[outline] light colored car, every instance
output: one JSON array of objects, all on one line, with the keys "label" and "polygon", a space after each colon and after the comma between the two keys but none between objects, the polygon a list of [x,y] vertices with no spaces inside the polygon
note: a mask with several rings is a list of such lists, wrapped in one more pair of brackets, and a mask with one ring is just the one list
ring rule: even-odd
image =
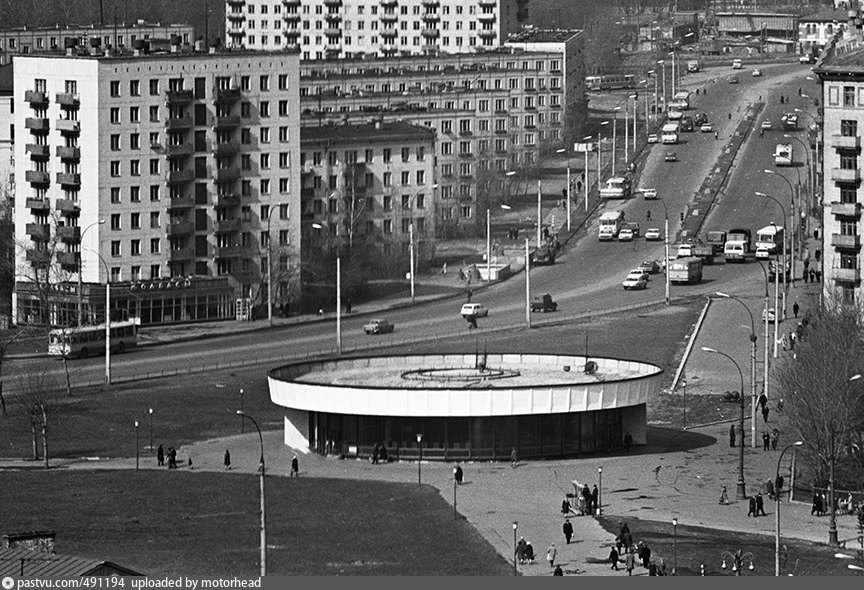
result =
[{"label": "light colored car", "polygon": [[623,242],[626,241],[633,241],[633,231],[627,228],[620,230],[618,236],[618,240]]},{"label": "light colored car", "polygon": [[364,330],[366,334],[378,334],[393,333],[395,325],[385,319],[373,319],[364,325]]},{"label": "light colored car", "polygon": [[649,274],[656,274],[660,272],[661,267],[659,263],[655,260],[647,260],[640,263],[639,269],[646,270]]},{"label": "light colored car", "polygon": [[484,317],[488,316],[488,309],[479,303],[467,303],[462,306],[460,314],[465,318],[472,317]]},{"label": "light colored car", "polygon": [[[775,309],[770,307],[767,311],[767,320],[770,324],[775,322]],[[764,323],[766,316],[766,312],[763,308],[762,315],[762,320]]]},{"label": "light colored car", "polygon": [[728,78],[728,82],[731,84],[738,84],[738,77],[733,75]]},{"label": "light colored car", "polygon": [[672,151],[670,151],[665,153],[664,160],[666,162],[676,162],[677,160],[677,156],[676,152]]},{"label": "light colored car", "polygon": [[647,140],[649,144],[659,143],[659,138],[657,134],[656,133],[652,133],[648,135],[648,139]]},{"label": "light colored car", "polygon": [[646,241],[660,241],[662,238],[661,231],[657,228],[650,228],[645,232],[645,237]]},{"label": "light colored car", "polygon": [[765,259],[769,258],[771,253],[766,249],[762,248],[758,248],[755,252],[755,257],[759,259]]},{"label": "light colored car", "polygon": [[762,75],[762,73],[760,69],[754,69],[752,72],[752,76],[755,77],[761,77]]},{"label": "light colored car", "polygon": [[674,110],[670,110],[668,113],[668,118],[670,121],[674,121],[682,119],[683,115],[683,111]]},{"label": "light colored car", "polygon": [[703,133],[709,133],[713,132],[713,127],[711,123],[708,122],[704,123],[700,126],[700,131]]},{"label": "light colored car", "polygon": [[656,189],[642,189],[643,197],[647,200],[655,200],[658,198]]},{"label": "light colored car", "polygon": [[642,276],[637,274],[635,275],[628,275],[622,283],[622,287],[626,290],[644,290],[647,286],[647,280]]},{"label": "light colored car", "polygon": [[766,120],[762,122],[760,126],[762,130],[768,130],[772,129],[772,124],[770,120]]},{"label": "light colored car", "polygon": [[628,273],[628,277],[634,276],[638,276],[643,278],[648,281],[649,277],[649,271],[641,266],[631,269]]}]

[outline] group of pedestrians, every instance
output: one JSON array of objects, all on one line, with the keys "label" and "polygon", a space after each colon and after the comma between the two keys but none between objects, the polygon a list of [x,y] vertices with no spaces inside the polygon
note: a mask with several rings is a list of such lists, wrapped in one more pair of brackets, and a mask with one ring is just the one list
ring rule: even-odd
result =
[{"label": "group of pedestrians", "polygon": [[766,515],[764,508],[764,499],[760,492],[755,495],[748,498],[748,503],[749,507],[747,515],[748,517],[751,516],[757,517],[761,515]]},{"label": "group of pedestrians", "polygon": [[619,571],[619,564],[623,555],[624,565],[628,575],[631,577],[638,561],[647,570],[649,576],[660,576],[667,575],[665,562],[662,558],[658,562],[650,560],[652,553],[650,547],[644,542],[633,543],[632,535],[627,524],[619,520],[619,533],[616,539],[616,543],[610,550],[608,561],[612,570]]},{"label": "group of pedestrians", "polygon": [[[175,447],[168,447],[167,454],[161,443],[157,450],[157,466],[166,466],[165,462],[167,457],[167,467],[170,469],[177,469],[177,453]],[[190,468],[191,466],[191,457],[190,459]]]}]

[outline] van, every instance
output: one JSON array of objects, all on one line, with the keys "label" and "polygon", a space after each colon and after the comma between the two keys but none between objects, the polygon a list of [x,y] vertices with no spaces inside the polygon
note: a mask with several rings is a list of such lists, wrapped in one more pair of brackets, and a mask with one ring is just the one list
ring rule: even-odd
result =
[{"label": "van", "polygon": [[741,59],[734,59],[732,65],[732,69],[743,69],[743,64]]},{"label": "van", "polygon": [[727,241],[724,247],[724,257],[727,262],[736,261],[744,262],[746,258],[745,242],[741,241]]}]

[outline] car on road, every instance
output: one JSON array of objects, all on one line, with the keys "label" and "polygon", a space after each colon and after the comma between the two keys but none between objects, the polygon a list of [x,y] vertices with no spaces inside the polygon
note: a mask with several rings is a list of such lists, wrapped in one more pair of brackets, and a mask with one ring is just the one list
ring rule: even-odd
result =
[{"label": "car on road", "polygon": [[666,162],[676,162],[677,160],[677,156],[676,152],[672,151],[669,151],[665,153],[664,160]]},{"label": "car on road", "polygon": [[465,318],[474,317],[488,317],[488,309],[483,306],[483,304],[477,303],[467,303],[462,306],[460,314]]},{"label": "car on road", "polygon": [[632,241],[634,236],[633,235],[633,230],[625,228],[620,231],[618,235],[618,240],[622,242],[627,241]]},{"label": "car on road", "polygon": [[738,84],[738,77],[733,75],[728,78],[728,83],[731,84]]},{"label": "car on road", "polygon": [[668,119],[671,121],[676,121],[681,120],[683,116],[683,112],[678,110],[669,110],[668,115]]},{"label": "car on road", "polygon": [[647,140],[649,144],[659,143],[659,139],[657,134],[656,133],[652,133],[648,135],[648,139]]},{"label": "car on road", "polygon": [[649,271],[641,266],[628,270],[628,276],[638,276],[644,278],[645,280],[649,280]]},{"label": "car on road", "polygon": [[647,286],[647,279],[640,274],[629,274],[622,283],[622,287],[626,290],[644,290]]},{"label": "car on road", "polygon": [[554,302],[550,294],[547,293],[533,298],[531,304],[531,311],[533,312],[538,311],[542,313],[556,311],[557,309],[557,302]]},{"label": "car on road", "polygon": [[754,69],[752,72],[752,76],[755,77],[761,77],[762,75],[762,73],[760,69]]},{"label": "car on road", "polygon": [[713,127],[711,123],[707,122],[704,122],[700,127],[700,131],[703,133],[709,133],[713,132]]},{"label": "car on road", "polygon": [[643,189],[642,192],[644,199],[649,200],[655,200],[658,198],[656,189]]},{"label": "car on road", "polygon": [[803,64],[807,64],[814,63],[815,59],[813,55],[809,54],[806,54],[799,57],[799,63]]},{"label": "car on road", "polygon": [[660,272],[660,264],[655,260],[645,260],[640,264],[638,268],[647,272],[650,274],[656,274]]},{"label": "car on road", "polygon": [[770,120],[766,120],[761,122],[760,128],[763,130],[771,130],[772,128],[772,124]]},{"label": "car on road", "polygon": [[[775,322],[775,308],[769,308],[767,311],[767,320],[770,324]],[[766,316],[766,310],[762,309],[762,320],[764,323]]]},{"label": "car on road", "polygon": [[660,230],[657,228],[650,228],[645,232],[645,237],[646,241],[661,241],[662,237]]},{"label": "car on road", "polygon": [[366,334],[379,334],[392,333],[395,326],[386,319],[372,319],[364,325],[364,330]]},{"label": "car on road", "polygon": [[770,257],[771,253],[768,249],[762,248],[758,248],[755,252],[755,257],[758,259],[767,259]]}]

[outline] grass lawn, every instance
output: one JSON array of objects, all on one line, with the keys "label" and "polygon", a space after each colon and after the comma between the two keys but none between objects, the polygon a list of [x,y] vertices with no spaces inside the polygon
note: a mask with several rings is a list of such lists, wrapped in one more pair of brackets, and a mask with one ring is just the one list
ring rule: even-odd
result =
[{"label": "grass lawn", "polygon": [[[775,569],[775,542],[773,536],[759,535],[680,525],[677,528],[677,553],[678,575],[699,576],[701,563],[705,565],[705,575],[710,576],[732,575],[731,562],[727,557],[727,567],[725,571],[721,568],[724,551],[734,552],[740,549],[753,554],[754,571],[745,570],[743,575],[773,576]],[[833,556],[837,549],[821,544],[784,538],[781,542],[781,575],[792,573],[796,576],[844,576],[854,574],[845,567],[848,562],[837,559]],[[671,573],[675,554],[675,542],[671,523],[610,515],[605,515],[599,519],[602,526],[611,533],[618,535],[619,520],[624,520],[629,526],[634,542],[643,541],[651,550],[651,559],[658,562],[662,558],[666,562],[667,573]],[[638,565],[637,571],[644,573],[644,569]],[[749,559],[744,564],[749,567]],[[623,563],[618,566],[623,569]]]},{"label": "grass lawn", "polygon": [[[0,489],[4,490],[0,513],[3,532],[50,529],[57,531],[57,552],[110,560],[152,576],[257,576],[259,571],[259,522],[258,477],[251,474],[159,471],[76,471],[0,470]],[[432,487],[378,482],[283,477],[267,479],[267,510],[268,574],[297,575],[510,575],[512,569],[465,520],[454,520],[452,509]]]}]

